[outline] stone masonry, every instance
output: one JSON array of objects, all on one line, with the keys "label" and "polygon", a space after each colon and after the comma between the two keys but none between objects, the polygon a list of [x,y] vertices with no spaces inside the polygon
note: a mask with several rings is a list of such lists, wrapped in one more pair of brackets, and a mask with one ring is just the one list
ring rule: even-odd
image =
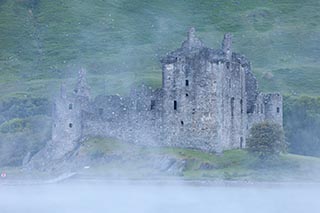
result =
[{"label": "stone masonry", "polygon": [[88,137],[97,136],[118,138],[123,141],[149,146],[171,146],[198,149],[211,152],[220,152],[224,150],[245,147],[248,131],[254,123],[265,121],[271,121],[282,125],[282,97],[279,93],[271,94],[259,93],[256,79],[252,73],[250,63],[247,58],[240,54],[233,52],[232,47],[232,37],[230,33],[224,36],[221,49],[212,49],[204,46],[203,42],[196,37],[194,28],[191,28],[188,34],[187,40],[183,42],[181,47],[165,56],[161,61],[162,67],[162,88],[153,90],[145,85],[132,89],[128,97],[122,97],[115,95],[101,95],[91,99],[90,90],[86,82],[86,70],[80,70],[77,85],[71,96],[67,94],[66,89],[62,86],[60,95],[56,100],[53,111],[53,121],[52,139],[48,144],[56,150],[54,156],[58,158],[73,150],[78,146],[81,139]]}]

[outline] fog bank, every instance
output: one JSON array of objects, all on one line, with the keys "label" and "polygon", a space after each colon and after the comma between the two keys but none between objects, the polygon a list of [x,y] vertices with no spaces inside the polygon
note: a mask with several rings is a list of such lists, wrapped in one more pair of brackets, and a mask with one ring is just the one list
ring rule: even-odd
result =
[{"label": "fog bank", "polygon": [[39,213],[45,212],[48,213],[73,213],[126,212],[134,213],[147,212],[182,212],[186,213],[197,212],[222,212],[253,213],[257,212],[261,213],[284,212],[292,213],[299,212],[317,212],[320,208],[320,204],[318,201],[320,185],[291,185],[281,186],[281,185],[250,187],[238,186],[240,187],[210,186],[172,185],[130,184],[106,184],[102,183],[74,184],[65,184],[41,185],[11,186],[0,186],[0,208],[2,213],[14,213],[18,212]]}]

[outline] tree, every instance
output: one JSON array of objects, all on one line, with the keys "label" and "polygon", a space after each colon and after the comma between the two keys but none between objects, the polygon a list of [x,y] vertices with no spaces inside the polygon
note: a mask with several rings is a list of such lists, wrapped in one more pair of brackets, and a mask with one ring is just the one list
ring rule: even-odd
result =
[{"label": "tree", "polygon": [[303,155],[308,155],[313,156],[320,157],[320,97],[308,97],[306,96],[298,97],[284,96],[284,127],[286,135],[288,142],[288,151],[292,153]]},{"label": "tree", "polygon": [[280,153],[286,151],[286,144],[283,130],[281,126],[275,123],[267,122],[264,122],[253,125],[250,131],[250,134],[248,138],[246,143],[248,151],[253,154],[258,156],[262,160],[270,159],[279,156]]}]

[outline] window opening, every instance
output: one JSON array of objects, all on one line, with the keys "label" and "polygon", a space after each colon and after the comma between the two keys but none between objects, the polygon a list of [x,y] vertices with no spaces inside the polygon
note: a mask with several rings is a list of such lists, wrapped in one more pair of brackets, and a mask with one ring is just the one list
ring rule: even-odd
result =
[{"label": "window opening", "polygon": [[189,80],[186,80],[185,83],[186,86],[189,86]]},{"label": "window opening", "polygon": [[264,113],[263,106],[263,104],[260,105],[261,113]]},{"label": "window opening", "polygon": [[280,113],[280,109],[281,108],[277,107],[277,113]]},{"label": "window opening", "polygon": [[231,115],[233,118],[234,114],[234,102],[235,98],[233,96],[231,99]]},{"label": "window opening", "polygon": [[69,110],[72,110],[73,109],[73,105],[71,104],[69,104]]},{"label": "window opening", "polygon": [[103,114],[103,108],[99,108],[99,115],[102,116]]},{"label": "window opening", "polygon": [[151,102],[150,109],[153,110],[154,110],[155,106],[155,100],[151,100]]},{"label": "window opening", "polygon": [[241,98],[240,103],[240,109],[242,115],[243,113],[243,100]]},{"label": "window opening", "polygon": [[73,126],[73,124],[71,123],[69,123],[69,128],[72,128]]},{"label": "window opening", "polygon": [[231,68],[230,67],[230,62],[227,62],[226,65],[227,69]]},{"label": "window opening", "polygon": [[177,110],[177,101],[174,101],[174,110]]},{"label": "window opening", "polygon": [[186,93],[186,97],[190,96],[188,95],[190,94]]},{"label": "window opening", "polygon": [[182,120],[181,123],[182,127],[184,124],[184,122]]},{"label": "window opening", "polygon": [[244,148],[243,147],[243,137],[240,137],[240,149]]}]

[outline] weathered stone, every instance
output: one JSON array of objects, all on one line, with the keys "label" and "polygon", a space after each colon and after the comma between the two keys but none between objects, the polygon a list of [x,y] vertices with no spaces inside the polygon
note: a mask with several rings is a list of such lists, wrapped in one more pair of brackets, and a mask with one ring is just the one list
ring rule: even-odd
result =
[{"label": "weathered stone", "polygon": [[199,167],[199,170],[211,170],[216,169],[216,166],[212,164],[208,163],[201,163]]},{"label": "weathered stone", "polygon": [[161,60],[162,66],[162,87],[154,90],[144,85],[132,89],[129,97],[99,95],[93,101],[90,96],[90,90],[87,85],[85,71],[80,71],[76,88],[71,96],[67,96],[64,86],[61,90],[61,94],[56,100],[53,112],[53,120],[52,139],[48,144],[46,148],[52,159],[60,159],[77,148],[83,138],[93,136],[113,137],[128,142],[149,146],[170,146],[199,149],[211,152],[220,152],[227,149],[241,148],[245,147],[246,139],[249,130],[254,123],[269,120],[282,125],[282,96],[278,94],[263,94],[258,91],[257,81],[252,72],[249,60],[242,55],[232,52],[232,38],[231,34],[226,34],[223,40],[221,49],[216,50],[205,47],[200,39],[196,37],[193,27],[189,32],[187,39],[180,48],[168,54]]}]

